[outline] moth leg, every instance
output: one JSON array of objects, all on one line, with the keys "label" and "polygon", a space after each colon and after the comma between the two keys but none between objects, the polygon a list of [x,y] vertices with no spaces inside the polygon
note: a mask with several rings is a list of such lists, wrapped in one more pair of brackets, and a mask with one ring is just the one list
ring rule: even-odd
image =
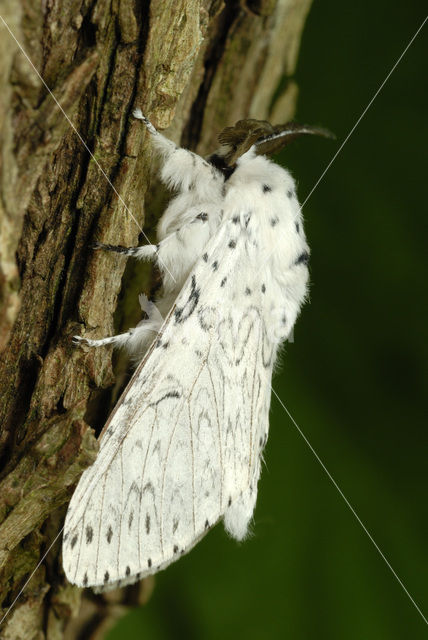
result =
[{"label": "moth leg", "polygon": [[175,152],[178,148],[175,143],[169,140],[161,134],[157,130],[149,120],[147,117],[142,114],[141,109],[137,108],[133,112],[133,116],[143,122],[151,136],[153,144],[156,150],[161,154],[165,156],[168,156]]},{"label": "moth leg", "polygon": [[162,316],[158,318],[152,318],[141,322],[135,327],[130,329],[124,333],[102,339],[94,340],[80,336],[73,336],[72,343],[77,346],[98,347],[113,345],[114,348],[125,348],[130,355],[134,356],[137,360],[143,356],[148,347],[154,340],[163,322]]},{"label": "moth leg", "polygon": [[155,256],[157,252],[157,245],[149,245],[133,247],[126,247],[119,245],[103,244],[105,243],[95,242],[92,247],[95,250],[104,250],[119,253],[126,256],[134,257],[138,259],[149,259]]},{"label": "moth leg", "polygon": [[133,113],[136,118],[142,120],[150,134],[154,148],[163,157],[164,163],[161,173],[161,179],[168,186],[173,189],[180,189],[184,191],[193,191],[201,181],[205,185],[207,181],[217,181],[221,185],[224,180],[220,172],[203,158],[189,150],[181,148],[158,132],[148,119],[142,114],[141,110],[137,108]]},{"label": "moth leg", "polygon": [[156,129],[149,120],[142,112],[140,108],[136,108],[133,112],[133,116],[137,119],[141,120],[151,134],[156,134],[158,133]]},{"label": "moth leg", "polygon": [[120,334],[106,338],[95,340],[76,335],[72,337],[72,342],[75,346],[82,345],[93,347],[99,347],[108,345],[112,345],[116,347],[124,346],[129,337],[129,332],[125,332],[127,333]]}]

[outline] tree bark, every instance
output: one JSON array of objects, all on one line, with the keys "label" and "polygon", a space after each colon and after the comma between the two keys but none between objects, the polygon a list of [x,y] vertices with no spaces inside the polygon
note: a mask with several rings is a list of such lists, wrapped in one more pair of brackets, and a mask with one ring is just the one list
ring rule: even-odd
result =
[{"label": "tree bark", "polygon": [[83,469],[96,458],[97,437],[116,393],[109,349],[86,352],[71,345],[71,336],[84,329],[96,338],[112,334],[115,307],[117,326],[136,321],[136,294],[149,279],[136,268],[125,269],[124,259],[91,250],[93,240],[135,245],[145,216],[145,233],[151,235],[160,204],[151,179],[150,145],[142,125],[130,116],[137,105],[172,139],[203,154],[216,148],[218,131],[243,117],[254,117],[283,123],[293,115],[297,91],[293,77],[300,37],[311,0],[153,0],[50,0],[34,5],[31,0],[0,0],[0,115],[1,125],[0,176],[0,344],[2,351],[0,370],[0,455],[0,589],[3,620],[0,638],[100,638],[107,625],[130,606],[149,597],[151,581],[108,597],[87,595],[79,625],[64,626],[78,612],[83,591],[67,584],[61,566],[59,534],[69,498]]}]

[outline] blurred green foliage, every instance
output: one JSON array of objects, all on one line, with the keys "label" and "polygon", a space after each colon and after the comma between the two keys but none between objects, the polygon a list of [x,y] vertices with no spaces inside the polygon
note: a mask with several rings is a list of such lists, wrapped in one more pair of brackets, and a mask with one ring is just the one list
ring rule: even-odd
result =
[{"label": "blurred green foliage", "polygon": [[[310,300],[297,324],[294,343],[287,345],[273,386],[421,609],[428,615],[426,530],[427,520],[426,432],[427,324],[424,303],[426,291],[426,162],[428,95],[426,85],[427,31],[425,27],[305,206],[306,229],[312,251]],[[427,638],[427,626],[279,403],[273,399],[270,434],[261,481],[252,537],[240,545],[228,539],[219,525],[190,554],[157,576],[155,590],[149,605],[126,616],[108,636],[108,640],[143,639],[288,638],[295,640],[394,640]],[[308,18],[296,76],[300,87],[298,121],[328,126],[337,136],[337,143],[316,139],[301,140],[280,158],[297,179],[302,203],[423,19],[426,7],[423,3],[341,3],[316,1]]]}]

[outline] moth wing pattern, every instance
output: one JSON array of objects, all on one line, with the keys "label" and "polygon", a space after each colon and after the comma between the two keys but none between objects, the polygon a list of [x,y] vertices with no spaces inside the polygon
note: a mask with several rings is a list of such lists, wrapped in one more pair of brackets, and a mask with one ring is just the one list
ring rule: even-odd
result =
[{"label": "moth wing pattern", "polygon": [[[105,427],[95,463],[84,472],[70,503],[64,527],[63,564],[68,580],[77,585],[109,588],[134,582],[163,568],[191,549],[212,526],[222,518],[229,533],[239,540],[245,536],[255,505],[262,449],[267,437],[271,379],[274,347],[267,337],[260,286],[249,290],[257,280],[260,261],[255,244],[235,220],[224,220],[196,263],[155,341],[134,374]],[[235,276],[239,272],[245,274],[245,279]]]}]

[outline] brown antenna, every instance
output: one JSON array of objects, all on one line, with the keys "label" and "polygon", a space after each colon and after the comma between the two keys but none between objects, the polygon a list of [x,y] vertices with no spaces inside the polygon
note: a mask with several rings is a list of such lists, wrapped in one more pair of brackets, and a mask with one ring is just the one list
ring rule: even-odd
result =
[{"label": "brown antenna", "polygon": [[238,159],[253,146],[258,155],[272,154],[277,152],[299,136],[308,134],[321,136],[327,138],[335,138],[334,134],[324,128],[301,125],[295,122],[291,122],[281,125],[272,125],[266,120],[244,119],[236,122],[235,126],[227,127],[220,132],[218,139],[223,148],[218,153],[222,158],[226,166],[233,167]]}]

